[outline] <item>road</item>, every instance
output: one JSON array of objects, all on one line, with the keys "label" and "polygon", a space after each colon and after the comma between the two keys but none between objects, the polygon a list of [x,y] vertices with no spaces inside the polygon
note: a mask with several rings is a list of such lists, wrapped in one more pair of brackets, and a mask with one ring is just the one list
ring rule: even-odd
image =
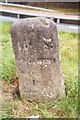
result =
[{"label": "road", "polygon": [[[80,33],[80,25],[75,25],[69,24],[65,24],[59,23],[61,24],[57,24],[57,27],[58,31],[61,31],[75,33]],[[10,21],[14,22],[15,20],[19,20],[17,18],[9,17],[0,16],[0,21]]]},{"label": "road", "polygon": [[74,33],[80,33],[80,25],[78,26],[79,25],[66,24],[57,24],[57,27],[58,31],[61,31]]}]

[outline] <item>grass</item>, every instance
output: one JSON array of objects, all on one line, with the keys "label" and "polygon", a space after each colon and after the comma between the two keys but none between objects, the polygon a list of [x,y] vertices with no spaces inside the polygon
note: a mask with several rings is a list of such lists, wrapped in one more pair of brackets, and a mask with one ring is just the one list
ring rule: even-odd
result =
[{"label": "grass", "polygon": [[[13,50],[11,42],[11,38],[9,32],[10,34],[10,23],[7,22],[3,23],[2,24],[2,32],[0,32],[0,36],[2,36],[2,41],[0,39],[0,42],[2,42],[1,45],[2,43],[2,52],[1,50],[2,56],[2,62],[3,60],[2,65],[2,71],[1,76],[2,80],[5,80],[10,81],[14,76],[15,78],[16,70],[15,63],[14,59]],[[0,24],[0,29],[1,27],[1,22]]]},{"label": "grass", "polygon": [[[40,104],[35,103],[31,103],[27,101],[24,100],[23,102],[18,99],[12,100],[14,99],[10,99],[10,101],[8,96],[6,99],[2,104],[3,108],[3,117],[9,118],[10,117],[19,117],[23,118],[32,115],[40,115],[40,117],[49,118],[77,118],[78,116],[78,35],[80,38],[80,34],[70,33],[62,32],[60,32],[58,33],[59,39],[60,57],[61,61],[63,76],[65,84],[66,97],[60,98],[57,100],[51,103],[38,103]],[[2,43],[2,51],[0,51],[0,55],[2,52],[2,70],[1,75],[0,75],[3,81],[5,80],[6,81],[9,83],[16,75],[16,69],[14,56],[13,51],[10,34],[10,27],[11,23],[7,22],[0,22],[0,29],[2,25],[2,32],[0,32],[0,37],[2,34],[2,41],[0,40],[1,45]]]}]

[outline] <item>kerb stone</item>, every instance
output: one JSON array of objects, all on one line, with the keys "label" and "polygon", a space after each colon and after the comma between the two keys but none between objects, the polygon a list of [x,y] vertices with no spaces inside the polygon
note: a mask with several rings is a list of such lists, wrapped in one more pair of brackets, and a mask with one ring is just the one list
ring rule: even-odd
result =
[{"label": "kerb stone", "polygon": [[19,77],[19,85],[20,93],[22,98],[27,98],[27,100],[32,101],[44,101],[53,100],[63,95],[64,95],[64,83],[62,75],[59,57],[59,52],[58,39],[57,28],[55,23],[51,20],[46,18],[40,17],[37,17],[33,18],[29,18],[17,21],[12,24],[11,33],[13,48],[14,51],[17,68],[17,72]]}]

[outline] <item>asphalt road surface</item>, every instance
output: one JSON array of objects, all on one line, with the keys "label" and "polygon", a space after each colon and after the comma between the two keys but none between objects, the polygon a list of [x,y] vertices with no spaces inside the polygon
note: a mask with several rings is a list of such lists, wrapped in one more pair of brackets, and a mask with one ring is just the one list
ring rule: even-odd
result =
[{"label": "asphalt road surface", "polygon": [[70,32],[75,33],[80,33],[80,25],[76,25],[68,24],[64,24],[60,23],[62,24],[57,24],[57,27],[58,31]]},{"label": "asphalt road surface", "polygon": [[[61,24],[57,24],[57,30],[60,31],[68,32],[75,33],[80,33],[80,25],[75,25],[69,24],[65,24],[59,23]],[[8,21],[13,22],[17,20],[17,18],[9,17],[0,16],[0,21]]]}]

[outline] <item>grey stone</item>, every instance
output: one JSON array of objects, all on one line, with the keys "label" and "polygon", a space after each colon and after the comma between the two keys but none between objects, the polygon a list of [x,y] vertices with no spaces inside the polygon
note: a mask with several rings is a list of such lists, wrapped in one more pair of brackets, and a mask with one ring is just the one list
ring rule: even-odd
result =
[{"label": "grey stone", "polygon": [[56,24],[51,20],[46,18],[41,17],[38,17],[34,18],[29,18],[21,20],[19,20],[16,22],[12,24],[11,33],[13,47],[16,61],[17,68],[17,72],[19,77],[19,85],[20,93],[22,98],[27,98],[27,100],[32,101],[44,101],[53,100],[60,96],[64,95],[65,94],[64,87],[64,82],[62,76],[61,67],[60,65],[59,54],[58,37]]}]

